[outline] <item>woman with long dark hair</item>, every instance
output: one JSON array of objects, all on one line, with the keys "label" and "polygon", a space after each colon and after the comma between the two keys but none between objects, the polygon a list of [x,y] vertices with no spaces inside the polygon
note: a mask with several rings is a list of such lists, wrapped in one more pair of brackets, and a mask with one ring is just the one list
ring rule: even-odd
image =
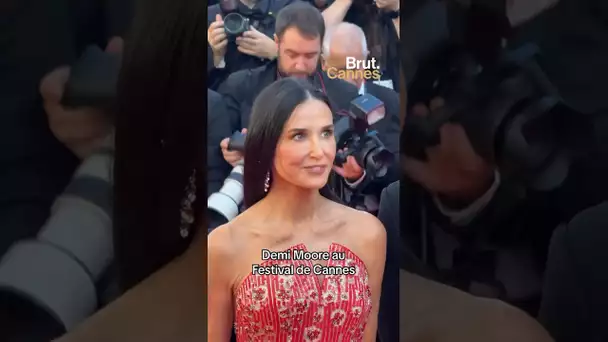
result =
[{"label": "woman with long dark hair", "polygon": [[[327,184],[336,151],[332,113],[325,97],[305,80],[285,78],[272,84],[262,91],[254,103],[251,121],[246,137],[244,178],[246,211],[229,223],[214,230],[208,238],[208,341],[228,341],[234,324],[238,341],[336,341],[341,340],[375,342],[380,291],[386,251],[386,237],[383,225],[370,214],[347,207],[333,200]],[[321,252],[314,256],[305,252]]]}]

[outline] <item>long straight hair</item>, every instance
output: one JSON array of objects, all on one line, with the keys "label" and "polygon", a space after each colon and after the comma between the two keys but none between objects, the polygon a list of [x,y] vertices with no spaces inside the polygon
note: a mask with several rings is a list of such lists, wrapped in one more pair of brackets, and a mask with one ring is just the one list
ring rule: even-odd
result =
[{"label": "long straight hair", "polygon": [[[245,147],[244,188],[244,203],[246,207],[250,207],[265,197],[265,180],[273,165],[277,145],[286,123],[289,119],[297,106],[311,98],[321,100],[331,107],[325,94],[314,87],[306,80],[288,77],[276,81],[264,89],[257,97],[253,105],[250,123],[246,137]],[[340,202],[328,185],[319,190],[322,196]]]},{"label": "long straight hair", "polygon": [[194,217],[201,218],[206,191],[204,179],[205,150],[201,142],[206,140],[206,78],[206,2],[198,0],[145,0],[138,4],[131,33],[125,43],[125,51],[118,84],[116,126],[116,156],[114,168],[115,199],[114,206],[114,246],[120,281],[123,290],[130,288],[183,252],[188,246],[194,232],[184,239],[180,235],[180,208],[190,176],[196,174],[197,198],[194,208]]}]

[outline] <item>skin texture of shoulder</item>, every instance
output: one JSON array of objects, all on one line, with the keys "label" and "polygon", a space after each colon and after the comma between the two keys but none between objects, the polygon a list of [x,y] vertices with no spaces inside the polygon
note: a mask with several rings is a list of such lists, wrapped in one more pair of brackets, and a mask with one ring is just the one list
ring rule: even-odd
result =
[{"label": "skin texture of shoulder", "polygon": [[339,207],[338,211],[340,216],[348,218],[346,226],[348,230],[349,235],[353,237],[352,241],[357,249],[361,248],[364,250],[369,249],[367,245],[379,243],[382,241],[386,242],[386,232],[382,223],[373,215],[363,211],[354,209],[343,205],[338,204]]}]

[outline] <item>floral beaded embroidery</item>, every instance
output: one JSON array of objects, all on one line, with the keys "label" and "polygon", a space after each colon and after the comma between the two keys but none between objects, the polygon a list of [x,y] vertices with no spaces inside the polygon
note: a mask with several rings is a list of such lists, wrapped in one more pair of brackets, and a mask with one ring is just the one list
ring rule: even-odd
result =
[{"label": "floral beaded embroidery", "polygon": [[[355,266],[358,271],[355,275],[323,275],[321,281],[316,274],[273,275],[248,275],[235,292],[235,329],[238,341],[264,342],[277,340],[298,341],[335,342],[342,341],[361,342],[372,304],[367,271],[362,261],[353,253],[345,247],[337,244],[332,244],[329,250],[343,252],[348,256],[343,260],[329,260],[327,266]],[[288,260],[294,268],[302,265],[312,267],[312,262],[307,260]],[[285,265],[285,260],[280,261],[268,261],[265,266],[276,264]],[[291,248],[305,248],[302,244]]]}]

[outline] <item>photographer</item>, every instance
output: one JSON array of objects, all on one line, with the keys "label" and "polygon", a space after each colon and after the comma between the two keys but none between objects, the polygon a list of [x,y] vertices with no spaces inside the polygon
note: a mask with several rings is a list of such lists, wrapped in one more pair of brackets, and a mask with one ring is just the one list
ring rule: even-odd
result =
[{"label": "photographer", "polygon": [[[208,43],[208,87],[215,90],[230,74],[239,70],[249,69],[264,65],[276,59],[278,52],[277,43],[274,36],[276,16],[284,7],[302,0],[222,0],[216,5],[208,6],[208,33],[207,37]],[[230,15],[229,21],[224,20]]]},{"label": "photographer", "polygon": [[231,119],[232,131],[248,127],[253,102],[261,90],[279,78],[289,76],[307,78],[318,88],[325,92],[334,106],[334,110],[343,111],[348,109],[351,100],[358,96],[358,92],[356,87],[342,80],[330,78],[321,71],[319,64],[322,42],[325,31],[323,17],[315,8],[304,2],[297,2],[291,5],[287,6],[278,13],[276,23],[276,37],[279,47],[279,54],[276,60],[263,66],[253,69],[239,71],[230,75],[226,81],[220,86],[219,92],[224,96]]},{"label": "photographer", "polygon": [[[369,53],[365,36],[361,28],[351,23],[340,23],[328,30],[324,37],[322,59],[323,70],[327,73],[335,73],[341,70],[345,70],[347,58],[354,58],[359,61],[367,60]],[[400,130],[399,109],[399,95],[394,91],[378,84],[374,81],[364,79],[365,69],[361,68],[351,73],[347,73],[346,81],[357,86],[360,94],[370,94],[381,100],[384,104],[386,109],[386,117],[372,126],[379,134],[385,143],[388,150],[396,155],[399,155],[399,136]],[[398,179],[399,169],[398,163],[394,163],[393,167],[389,168],[389,174],[365,186],[365,193],[369,195],[366,199],[368,210],[377,210],[381,191],[389,184]],[[364,182],[365,176],[362,169],[351,159],[344,168],[337,168],[336,172],[347,180],[356,180],[346,183],[352,188],[356,188]],[[361,42],[353,45],[353,42]]]},{"label": "photographer", "polygon": [[382,70],[382,80],[385,86],[400,92],[399,72],[400,62],[400,55],[398,47],[400,38],[400,0],[380,0],[376,1],[364,0],[335,0],[332,4],[324,13],[328,30],[333,26],[343,21],[352,23],[362,28],[365,33],[370,56],[377,60]]},{"label": "photographer", "polygon": [[[324,33],[324,25],[322,16],[314,7],[302,2],[285,7],[277,16],[277,34],[280,50],[278,60],[258,69],[240,71],[230,76],[220,89],[225,98],[232,120],[232,130],[239,130],[247,127],[252,104],[260,90],[281,76],[307,77],[317,87],[326,93],[333,105],[336,119],[348,109],[351,101],[359,95],[357,87],[340,79],[330,77],[319,69],[319,61]],[[396,152],[397,142],[396,133],[399,129],[397,97],[389,95],[386,99],[386,118],[371,126],[377,130],[379,138],[391,152]],[[356,164],[351,156],[344,169],[337,170],[345,179],[349,179],[350,187],[347,182],[344,188],[364,188],[367,184],[360,184],[365,180],[361,166]],[[222,150],[227,161],[233,164],[240,159],[238,152],[231,152],[227,150],[228,141],[225,139]],[[374,184],[370,189],[377,197],[384,186],[394,180],[389,174],[384,181],[379,179],[378,190],[373,190]],[[369,209],[373,211],[377,210],[377,201]]]}]

